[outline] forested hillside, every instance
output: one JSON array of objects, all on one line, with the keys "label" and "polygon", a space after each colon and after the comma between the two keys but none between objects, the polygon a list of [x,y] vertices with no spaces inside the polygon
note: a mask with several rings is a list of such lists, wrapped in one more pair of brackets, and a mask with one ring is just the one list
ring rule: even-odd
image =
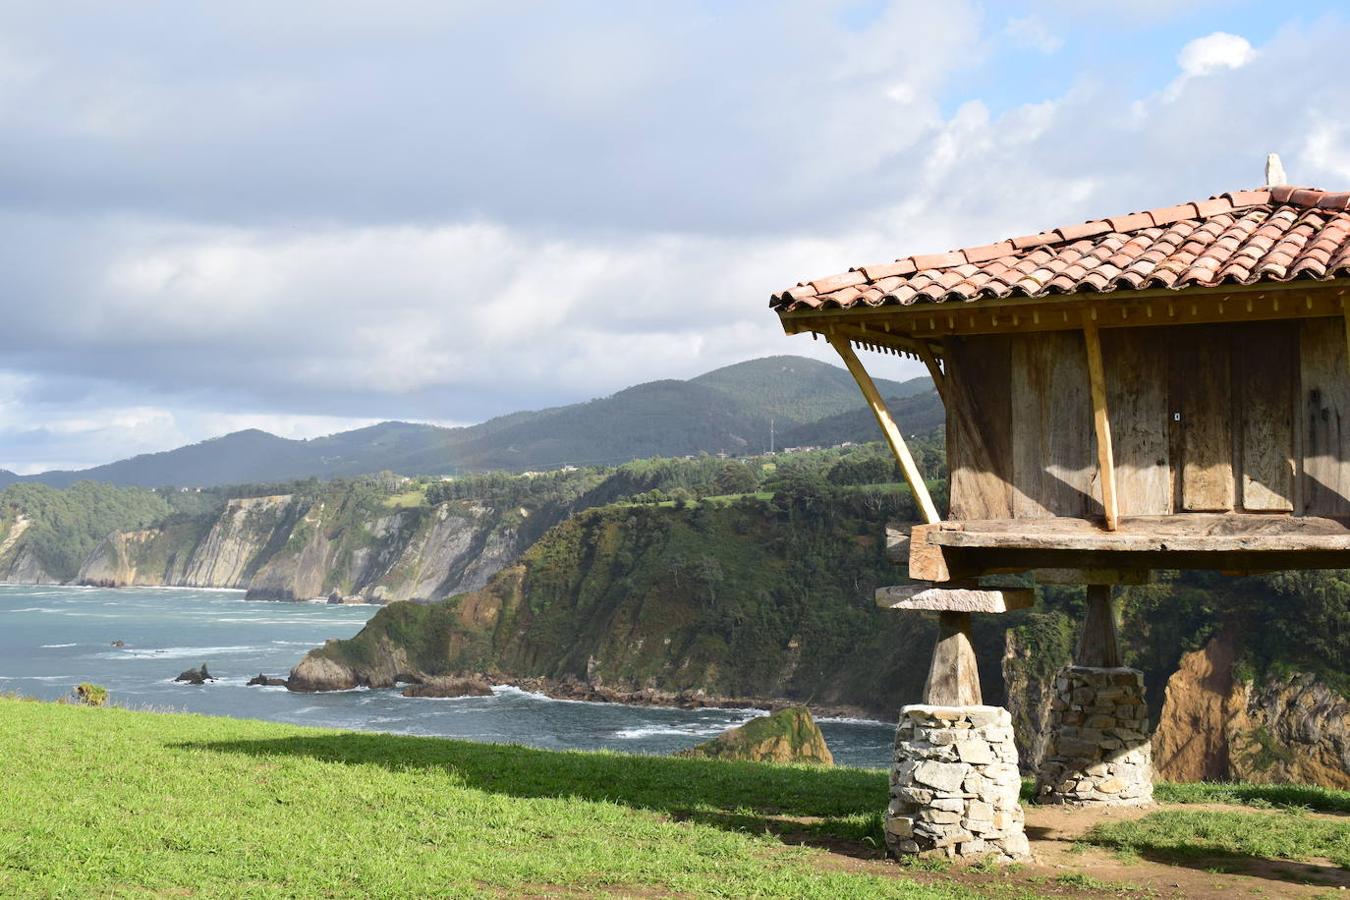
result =
[{"label": "forested hillside", "polygon": [[[753,454],[770,449],[772,430],[781,435],[774,446],[827,445],[880,438],[853,380],[843,369],[801,357],[779,356],[744,362],[687,381],[667,380],[635,386],[601,399],[550,409],[515,413],[461,429],[394,421],[310,440],[288,440],[252,428],[163,453],[147,454],[81,471],[52,471],[25,479],[63,487],[83,479],[138,486],[212,486],[318,478],[352,477],[387,471],[409,476],[462,474],[471,471],[552,469],[568,465],[613,465],[640,458],[708,453]],[[941,405],[927,377],[902,383],[878,379],[878,388],[905,405],[907,430],[926,431],[941,422]]]}]

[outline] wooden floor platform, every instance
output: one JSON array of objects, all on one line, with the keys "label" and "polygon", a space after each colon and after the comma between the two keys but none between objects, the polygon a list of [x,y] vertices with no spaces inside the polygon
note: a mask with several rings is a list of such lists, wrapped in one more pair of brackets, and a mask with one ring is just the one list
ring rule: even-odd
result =
[{"label": "wooden floor platform", "polygon": [[1239,551],[1350,550],[1350,522],[1330,518],[1251,514],[1184,514],[1180,515],[1121,518],[1118,531],[1107,531],[1101,523],[1083,519],[1061,518],[945,522],[929,533],[929,543],[941,546],[1142,552],[1153,551]]},{"label": "wooden floor platform", "polygon": [[1071,518],[953,521],[927,528],[926,543],[939,548],[953,572],[975,573],[1019,570],[1042,566],[1113,566],[1144,569],[1184,568],[1261,571],[1306,568],[1350,568],[1350,520],[1258,514],[1194,514],[1121,518],[1118,531],[1107,531],[1101,521]]}]

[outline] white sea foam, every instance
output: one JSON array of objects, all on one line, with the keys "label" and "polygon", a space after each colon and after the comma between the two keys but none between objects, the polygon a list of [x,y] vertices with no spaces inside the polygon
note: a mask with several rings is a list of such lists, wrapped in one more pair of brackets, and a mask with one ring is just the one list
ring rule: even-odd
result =
[{"label": "white sea foam", "polygon": [[869,726],[875,726],[894,727],[895,723],[881,720],[838,716],[840,717],[814,716],[816,722],[864,725]]},{"label": "white sea foam", "polygon": [[45,649],[50,649],[67,648],[77,646],[77,643],[55,643],[53,644],[44,644],[40,645],[40,648]]},{"label": "white sea foam", "polygon": [[730,728],[744,723],[732,721],[716,723],[693,723],[682,725],[655,725],[635,726],[617,730],[612,733],[612,737],[624,740],[636,740],[659,736],[701,737],[718,735]]},{"label": "white sea foam", "polygon": [[212,656],[227,655],[234,655],[265,652],[267,648],[262,646],[245,645],[241,646],[178,647],[156,648],[120,648],[116,650],[95,654],[95,658],[106,659],[174,659],[197,658],[208,659]]}]

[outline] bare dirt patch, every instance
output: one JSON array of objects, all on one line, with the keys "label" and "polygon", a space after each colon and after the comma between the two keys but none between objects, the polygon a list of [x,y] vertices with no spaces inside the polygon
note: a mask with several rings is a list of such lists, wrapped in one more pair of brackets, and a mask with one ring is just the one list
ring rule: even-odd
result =
[{"label": "bare dirt patch", "polygon": [[[852,841],[811,831],[812,820],[777,818],[768,826],[787,844],[804,844],[826,851],[821,863],[831,868],[907,879],[929,884],[956,883],[986,895],[1024,892],[1035,896],[1232,898],[1236,896],[1315,897],[1350,888],[1350,873],[1328,860],[1297,861],[1226,855],[1178,860],[1122,854],[1083,843],[1084,835],[1097,824],[1135,820],[1163,808],[1253,813],[1248,807],[1218,804],[1172,805],[1125,809],[1077,809],[1026,805],[1026,829],[1035,858],[1030,862],[1004,868],[924,862],[900,864],[886,858],[883,851],[869,841]],[[1306,814],[1347,823],[1350,828],[1350,817],[1310,813]]]}]

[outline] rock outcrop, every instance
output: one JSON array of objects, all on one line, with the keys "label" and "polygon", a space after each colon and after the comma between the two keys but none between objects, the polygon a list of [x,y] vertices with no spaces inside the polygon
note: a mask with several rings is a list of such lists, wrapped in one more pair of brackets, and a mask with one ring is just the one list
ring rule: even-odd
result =
[{"label": "rock outcrop", "polygon": [[1233,635],[1221,633],[1201,650],[1186,654],[1167,686],[1162,714],[1152,742],[1157,776],[1170,781],[1235,780],[1261,783],[1306,783],[1342,789],[1350,788],[1350,701],[1312,673],[1269,674],[1255,682],[1240,677],[1235,663],[1237,655]]},{"label": "rock outcrop", "polygon": [[216,681],[215,677],[209,674],[207,666],[204,662],[200,669],[188,669],[179,674],[174,680],[177,683],[183,683],[195,685],[203,685],[209,681]]},{"label": "rock outcrop", "polygon": [[729,730],[714,739],[679,752],[680,756],[765,762],[833,765],[833,757],[819,729],[806,707],[795,706],[782,709],[770,715],[755,718],[743,725]]},{"label": "rock outcrop", "polygon": [[480,676],[444,676],[429,679],[421,683],[408,685],[402,690],[402,695],[406,697],[434,698],[441,699],[484,696],[491,696],[493,692],[490,684]]}]

